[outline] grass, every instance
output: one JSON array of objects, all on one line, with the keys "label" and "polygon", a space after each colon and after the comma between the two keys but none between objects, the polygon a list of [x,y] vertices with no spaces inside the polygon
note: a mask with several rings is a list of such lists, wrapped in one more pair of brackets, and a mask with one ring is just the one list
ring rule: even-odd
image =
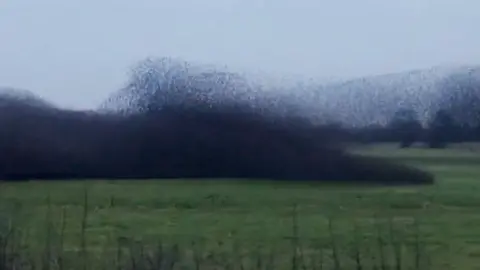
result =
[{"label": "grass", "polygon": [[[402,187],[375,187],[319,184],[223,181],[154,181],[42,182],[2,183],[0,193],[0,239],[5,239],[11,227],[18,229],[16,234],[9,233],[8,240],[15,236],[16,249],[28,252],[36,263],[45,265],[45,258],[64,258],[56,261],[55,268],[62,269],[74,265],[79,269],[113,269],[113,265],[128,264],[131,269],[143,269],[137,257],[147,257],[146,253],[156,251],[156,258],[175,258],[186,268],[194,269],[201,264],[208,269],[239,269],[240,265],[250,269],[466,269],[475,269],[480,262],[480,165],[480,152],[461,150],[432,150],[418,149],[402,150],[381,146],[363,151],[364,154],[380,155],[430,170],[437,176],[437,184],[430,186]],[[126,258],[117,260],[116,253]]]}]

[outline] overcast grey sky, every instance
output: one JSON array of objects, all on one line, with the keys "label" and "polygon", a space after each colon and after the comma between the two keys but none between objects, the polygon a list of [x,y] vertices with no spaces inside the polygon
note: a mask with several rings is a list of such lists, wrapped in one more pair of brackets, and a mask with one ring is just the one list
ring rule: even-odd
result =
[{"label": "overcast grey sky", "polygon": [[96,0],[0,0],[0,85],[28,89],[60,105],[81,108],[95,107],[110,93],[119,88],[126,79],[127,70],[137,61],[149,56],[171,56],[201,62],[227,65],[232,68],[259,70],[316,77],[346,77],[399,71],[445,64],[480,64],[480,0],[474,0]]}]

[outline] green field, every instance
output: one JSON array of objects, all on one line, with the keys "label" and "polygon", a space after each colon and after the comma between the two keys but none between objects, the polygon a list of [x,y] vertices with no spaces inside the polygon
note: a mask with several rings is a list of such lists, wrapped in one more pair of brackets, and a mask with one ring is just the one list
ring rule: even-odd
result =
[{"label": "green field", "polygon": [[382,264],[397,265],[396,259],[400,259],[402,269],[478,269],[480,262],[480,152],[472,149],[425,150],[419,149],[399,150],[389,146],[377,146],[360,151],[365,154],[382,156],[424,168],[437,175],[437,184],[429,186],[397,187],[358,187],[350,185],[274,183],[270,182],[242,183],[235,181],[129,181],[0,183],[0,236],[6,234],[10,228],[17,228],[19,233],[14,240],[37,261],[48,250],[49,256],[62,256],[67,261],[88,257],[88,269],[113,265],[118,247],[143,246],[148,252],[161,243],[169,249],[178,250],[180,264],[191,267],[200,261],[210,269],[224,269],[228,265],[239,266],[240,261],[251,269],[311,269],[315,268],[335,269],[335,262],[340,263],[339,269],[357,269],[355,259],[358,252],[364,269],[383,269]]}]

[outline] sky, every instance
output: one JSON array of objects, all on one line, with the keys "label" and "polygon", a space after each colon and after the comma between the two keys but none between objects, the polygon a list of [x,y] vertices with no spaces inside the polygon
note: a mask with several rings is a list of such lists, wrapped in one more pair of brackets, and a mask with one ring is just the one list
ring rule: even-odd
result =
[{"label": "sky", "polygon": [[480,64],[480,36],[478,30],[480,23],[480,1],[476,0],[168,0],[0,0],[0,86],[27,89],[58,105],[78,109],[94,108],[126,82],[129,70],[133,65],[147,57],[173,57],[204,64],[224,65],[233,70],[255,72],[260,71],[278,74],[318,78],[345,78],[396,72],[439,65]]}]

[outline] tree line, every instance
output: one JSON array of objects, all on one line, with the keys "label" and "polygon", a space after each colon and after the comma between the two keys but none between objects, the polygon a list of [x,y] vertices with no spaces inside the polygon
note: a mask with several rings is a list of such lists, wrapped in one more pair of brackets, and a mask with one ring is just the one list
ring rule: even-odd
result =
[{"label": "tree line", "polygon": [[[388,142],[399,143],[399,147],[404,148],[410,147],[416,143],[422,143],[430,148],[446,148],[450,143],[471,142],[480,142],[480,124],[469,124],[462,121],[457,121],[459,115],[453,115],[450,111],[443,109],[438,110],[424,125],[414,110],[403,109],[396,112],[390,121],[385,125],[372,125],[360,128],[352,128],[351,133],[353,138],[357,141],[363,143]],[[472,109],[465,106],[464,111],[468,111]]]}]

